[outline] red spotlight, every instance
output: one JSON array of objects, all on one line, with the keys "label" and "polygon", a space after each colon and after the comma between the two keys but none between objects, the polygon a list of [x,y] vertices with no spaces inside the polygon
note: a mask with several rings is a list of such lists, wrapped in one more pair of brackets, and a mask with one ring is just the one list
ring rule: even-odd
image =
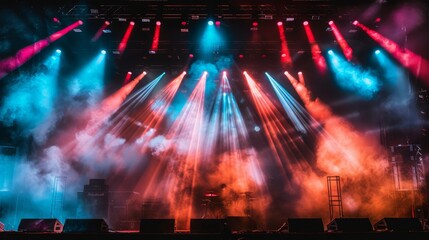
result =
[{"label": "red spotlight", "polygon": [[219,27],[221,23],[220,21],[216,21],[215,24],[218,28]]},{"label": "red spotlight", "polygon": [[308,25],[308,21],[304,21],[303,24],[304,26]]},{"label": "red spotlight", "polygon": [[332,25],[334,22],[332,20],[327,23],[330,25]]},{"label": "red spotlight", "polygon": [[379,23],[381,21],[381,17],[380,19],[379,17],[375,19],[375,23]]},{"label": "red spotlight", "polygon": [[130,75],[133,73],[130,71],[128,71],[127,74]]},{"label": "red spotlight", "polygon": [[187,24],[187,22],[186,21],[182,21],[181,24],[182,26],[186,26]]},{"label": "red spotlight", "polygon": [[132,21],[128,24],[133,25],[135,25],[135,23],[136,22]]},{"label": "red spotlight", "polygon": [[278,26],[282,26],[283,25],[282,21],[278,21],[277,24]]},{"label": "red spotlight", "polygon": [[359,23],[356,19],[353,23],[353,25],[357,25]]},{"label": "red spotlight", "polygon": [[192,54],[193,53],[189,54],[189,58],[193,58],[195,56]]},{"label": "red spotlight", "polygon": [[79,25],[83,25],[83,21],[81,20],[79,20],[78,23]]},{"label": "red spotlight", "polygon": [[156,25],[159,26],[161,25],[161,22],[160,21],[156,21]]},{"label": "red spotlight", "polygon": [[244,55],[243,54],[239,54],[238,56],[240,59],[244,58]]},{"label": "red spotlight", "polygon": [[148,73],[145,71],[142,73],[145,75]]},{"label": "red spotlight", "polygon": [[59,19],[55,17],[52,19],[55,23],[60,23]]},{"label": "red spotlight", "polygon": [[105,25],[107,26],[111,24],[110,23],[109,21],[105,21],[104,24]]},{"label": "red spotlight", "polygon": [[252,26],[255,27],[259,26],[258,25],[258,22],[254,21],[256,22],[252,22]]},{"label": "red spotlight", "polygon": [[246,75],[247,75],[247,71],[243,71],[243,74]]},{"label": "red spotlight", "polygon": [[281,56],[283,58],[285,58],[287,55],[288,54],[282,53]]},{"label": "red spotlight", "polygon": [[301,70],[300,72],[298,72],[299,75],[303,75],[302,74]]},{"label": "red spotlight", "polygon": [[288,73],[288,71],[285,71],[284,74],[287,75]]}]

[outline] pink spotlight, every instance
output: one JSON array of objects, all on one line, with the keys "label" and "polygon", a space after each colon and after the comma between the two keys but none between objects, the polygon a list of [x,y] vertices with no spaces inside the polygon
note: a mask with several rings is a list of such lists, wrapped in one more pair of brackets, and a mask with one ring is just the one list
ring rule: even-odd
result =
[{"label": "pink spotlight", "polygon": [[187,24],[187,22],[186,21],[182,21],[181,24],[182,26],[186,26]]},{"label": "pink spotlight", "polygon": [[302,75],[302,72],[300,71],[297,73],[300,75]]},{"label": "pink spotlight", "polygon": [[216,21],[215,24],[218,28],[219,27],[221,23],[220,21]]},{"label": "pink spotlight", "polygon": [[156,25],[159,26],[161,25],[161,22],[160,21],[156,21]]},{"label": "pink spotlight", "polygon": [[128,71],[127,74],[130,75],[133,73],[130,71]]},{"label": "pink spotlight", "polygon": [[243,54],[239,54],[238,56],[240,59],[244,58],[244,55]]},{"label": "pink spotlight", "polygon": [[359,23],[356,19],[353,23],[353,25],[357,25]]},{"label": "pink spotlight", "polygon": [[278,26],[282,26],[283,24],[283,22],[282,21],[278,21],[277,24]]},{"label": "pink spotlight", "polygon": [[247,75],[247,71],[243,71],[243,74],[246,75]]},{"label": "pink spotlight", "polygon": [[252,24],[253,27],[257,27],[258,26],[258,22],[254,21]]},{"label": "pink spotlight", "polygon": [[195,56],[192,54],[193,53],[189,54],[189,58],[193,58]]},{"label": "pink spotlight", "polygon": [[284,74],[287,75],[288,73],[288,71],[285,71]]},{"label": "pink spotlight", "polygon": [[327,23],[330,25],[332,25],[334,22],[332,20]]},{"label": "pink spotlight", "polygon": [[82,20],[79,20],[78,23],[79,25],[83,25],[84,24]]},{"label": "pink spotlight", "polygon": [[223,71],[223,76],[226,76],[227,72],[225,71]]},{"label": "pink spotlight", "polygon": [[55,23],[60,23],[59,19],[55,17],[52,19]]},{"label": "pink spotlight", "polygon": [[133,25],[135,25],[135,23],[136,22],[132,21],[128,24]]},{"label": "pink spotlight", "polygon": [[185,71],[184,70],[182,74],[184,75],[188,72]]},{"label": "pink spotlight", "polygon": [[308,21],[304,21],[303,24],[305,26],[309,24]]},{"label": "pink spotlight", "polygon": [[145,71],[142,73],[145,75],[148,73]]},{"label": "pink spotlight", "polygon": [[281,56],[283,58],[285,58],[287,55],[284,53],[282,53]]},{"label": "pink spotlight", "polygon": [[110,23],[109,21],[105,21],[104,24],[105,25],[107,26],[111,24]]}]

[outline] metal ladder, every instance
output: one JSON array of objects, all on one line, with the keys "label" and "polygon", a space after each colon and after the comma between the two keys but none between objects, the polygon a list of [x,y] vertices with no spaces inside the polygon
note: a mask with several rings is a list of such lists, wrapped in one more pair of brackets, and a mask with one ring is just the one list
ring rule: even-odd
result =
[{"label": "metal ladder", "polygon": [[343,216],[342,197],[341,192],[340,177],[338,176],[327,176],[328,196],[329,202],[330,220],[333,220],[335,216],[335,207],[338,212],[338,216],[342,218]]}]

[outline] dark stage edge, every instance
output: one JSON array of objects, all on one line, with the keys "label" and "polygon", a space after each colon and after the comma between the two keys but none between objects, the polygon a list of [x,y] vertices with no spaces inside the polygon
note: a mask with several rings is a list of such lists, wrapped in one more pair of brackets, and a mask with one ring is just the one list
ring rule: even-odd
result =
[{"label": "dark stage edge", "polygon": [[204,240],[273,240],[281,239],[292,240],[310,240],[314,239],[321,240],[390,240],[398,239],[415,240],[429,240],[429,231],[424,231],[420,232],[334,232],[312,233],[283,233],[269,232],[247,233],[218,234],[186,233],[154,234],[149,234],[132,232],[98,233],[36,233],[14,232],[0,232],[0,239],[3,240],[7,239],[20,240],[51,240],[58,240],[87,239],[95,240],[99,239],[108,240],[135,240],[139,239],[146,240]]}]

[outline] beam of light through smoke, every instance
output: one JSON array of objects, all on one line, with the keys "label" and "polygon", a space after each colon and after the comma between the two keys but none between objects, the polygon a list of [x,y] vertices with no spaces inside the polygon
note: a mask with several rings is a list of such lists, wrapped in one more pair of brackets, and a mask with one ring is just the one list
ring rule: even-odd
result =
[{"label": "beam of light through smoke", "polygon": [[295,184],[294,173],[297,166],[304,168],[309,167],[302,152],[306,149],[301,137],[297,131],[296,132],[279,110],[266,92],[255,81],[246,71],[244,74],[251,93],[254,105],[262,121],[262,125],[271,150],[278,165],[284,176],[285,191],[292,192]]},{"label": "beam of light through smoke", "polygon": [[125,50],[134,27],[134,22],[130,22],[127,28],[125,33],[120,42],[118,47],[118,51],[122,54]]},{"label": "beam of light through smoke", "polygon": [[40,40],[34,43],[19,50],[15,55],[0,61],[0,79],[19,67],[30,59],[35,55],[44,49],[53,42],[59,39],[78,26],[83,24],[83,22],[79,20],[59,31],[53,34],[47,38]]},{"label": "beam of light through smoke", "polygon": [[316,41],[310,26],[308,22],[306,22],[303,24],[310,46],[311,46],[311,50],[312,58],[316,65],[316,66],[320,73],[324,74],[327,70],[327,66],[326,61],[322,53],[319,45]]},{"label": "beam of light through smoke", "polygon": [[334,52],[335,51],[330,50],[328,52],[328,57],[330,64],[331,69],[335,76],[335,80],[336,80],[340,87],[350,92],[355,93],[364,98],[371,99],[379,92],[380,88],[380,83],[378,79],[369,71],[362,68],[351,63]]},{"label": "beam of light through smoke", "polygon": [[429,85],[429,61],[421,56],[413,52],[406,48],[402,47],[398,44],[377,32],[358,22],[357,21],[355,25],[359,27],[373,39],[382,47],[388,52],[399,62],[411,72],[415,76],[422,79],[426,85]]},{"label": "beam of light through smoke", "polygon": [[[218,189],[217,194],[221,195],[223,201],[230,204],[227,210],[228,216],[244,216],[253,214],[262,218],[266,215],[266,207],[270,200],[270,196],[267,192],[265,178],[264,174],[260,165],[260,159],[256,151],[251,145],[248,131],[245,124],[243,116],[232,92],[230,84],[225,72],[224,71],[218,90],[216,94],[214,107],[211,113],[207,128],[209,132],[205,142],[205,154],[203,167],[207,168],[201,172],[207,172],[209,189]],[[258,199],[253,201],[253,208],[249,204],[249,198]],[[204,213],[211,217],[215,217],[209,213]]]},{"label": "beam of light through smoke", "polygon": [[336,25],[333,21],[330,21],[329,24],[336,39],[344,55],[348,61],[351,61],[353,57],[353,51],[341,33]]},{"label": "beam of light through smoke", "polygon": [[[326,176],[340,176],[342,180],[343,209],[348,215],[369,217],[372,221],[387,215],[394,215],[396,210],[391,208],[394,204],[395,200],[392,196],[393,192],[391,177],[388,172],[388,165],[386,151],[377,140],[370,136],[365,136],[352,126],[349,122],[333,113],[329,107],[318,99],[312,100],[310,97],[311,94],[305,85],[303,73],[299,74],[299,81],[286,71],[285,74],[303,101],[306,108],[313,117],[323,125],[323,129],[320,133],[318,140],[316,152],[317,158],[317,168],[324,173],[323,178],[312,179],[316,183],[317,181],[324,191],[327,191],[323,183],[326,182]],[[307,194],[306,199],[317,199],[327,202],[327,199],[321,199],[320,193],[315,192],[310,188],[313,186],[308,185],[306,190]],[[308,208],[301,211],[322,211],[322,207],[318,210],[316,206],[310,204],[305,204]],[[378,193],[373,195],[373,191],[368,191],[368,186]]]},{"label": "beam of light through smoke", "polygon": [[291,57],[289,48],[287,42],[283,24],[277,24],[279,35],[281,43],[281,51],[280,56],[281,62],[283,65],[283,67],[290,67],[292,63],[292,59]]}]

